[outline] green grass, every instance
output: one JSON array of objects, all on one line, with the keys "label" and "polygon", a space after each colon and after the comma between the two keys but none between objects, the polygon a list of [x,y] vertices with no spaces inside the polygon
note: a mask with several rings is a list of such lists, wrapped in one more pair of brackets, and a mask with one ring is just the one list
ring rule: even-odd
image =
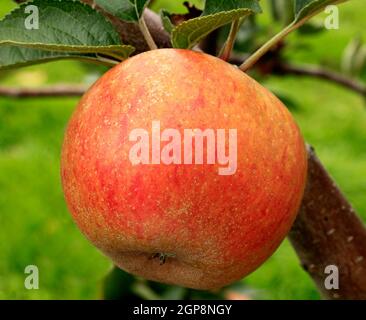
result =
[{"label": "green grass", "polygon": [[[19,101],[0,99],[0,117],[1,121],[0,134],[0,210],[0,298],[95,298],[98,293],[98,284],[108,269],[109,262],[90,246],[75,227],[65,207],[61,189],[59,173],[59,157],[64,127],[77,101],[76,99],[56,99]],[[40,273],[40,290],[28,291],[24,289],[24,267],[31,264],[38,265]]]},{"label": "green grass", "polygon": [[[0,99],[0,299],[88,299],[100,297],[101,281],[111,266],[111,262],[89,244],[77,229],[66,208],[61,189],[59,170],[60,151],[64,129],[78,99],[69,98],[47,99]],[[366,114],[365,101],[357,95],[328,82],[309,78],[289,77],[271,77],[262,82],[265,86],[290,98],[297,106],[293,113],[299,124],[307,141],[314,145],[322,161],[356,209],[366,222]],[[311,281],[299,265],[298,260],[288,241],[285,241],[273,256],[261,267],[243,281],[251,288],[255,299],[318,299],[319,295]],[[337,68],[344,47],[348,40],[357,34],[366,35],[366,30],[361,28],[366,16],[366,9],[362,0],[355,0],[341,6],[341,30],[325,32],[313,38],[294,35],[290,38],[290,58],[295,61],[317,63]],[[83,82],[89,77],[101,70],[74,62],[64,61],[0,74],[1,85],[41,85],[62,82]],[[38,265],[40,272],[40,289],[27,291],[24,287],[24,267],[31,264]],[[0,10],[0,16],[12,8],[11,0],[3,0]]]}]

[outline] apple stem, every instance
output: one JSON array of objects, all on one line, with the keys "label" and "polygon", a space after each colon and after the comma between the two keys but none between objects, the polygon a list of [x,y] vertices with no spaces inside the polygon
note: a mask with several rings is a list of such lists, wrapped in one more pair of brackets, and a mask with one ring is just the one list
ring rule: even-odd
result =
[{"label": "apple stem", "polygon": [[234,46],[236,37],[240,27],[240,24],[239,19],[237,19],[232,22],[230,31],[228,37],[227,42],[226,40],[225,44],[220,53],[219,58],[225,61],[228,61],[230,58],[230,56]]},{"label": "apple stem", "polygon": [[158,48],[147,26],[144,17],[142,16],[139,20],[139,26],[142,33],[150,49],[150,50],[154,50],[158,49]]}]

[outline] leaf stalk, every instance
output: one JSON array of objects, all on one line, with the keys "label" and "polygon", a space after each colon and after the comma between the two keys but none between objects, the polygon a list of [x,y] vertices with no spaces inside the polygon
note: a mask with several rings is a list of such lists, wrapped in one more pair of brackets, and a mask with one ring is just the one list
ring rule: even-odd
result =
[{"label": "leaf stalk", "polygon": [[235,42],[237,34],[240,28],[240,24],[239,19],[237,19],[232,22],[230,31],[228,37],[228,38],[219,56],[219,58],[225,61],[227,61],[230,59],[231,53],[233,49]]},{"label": "leaf stalk", "polygon": [[158,49],[158,48],[147,26],[144,17],[142,16],[139,20],[139,26],[142,33],[150,49],[150,50],[154,50]]}]

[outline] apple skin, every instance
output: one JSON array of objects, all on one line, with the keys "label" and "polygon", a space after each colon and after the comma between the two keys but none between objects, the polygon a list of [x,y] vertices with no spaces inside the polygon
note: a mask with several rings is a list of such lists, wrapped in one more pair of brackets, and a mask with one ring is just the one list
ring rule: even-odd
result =
[{"label": "apple skin", "polygon": [[[118,266],[130,273],[161,282],[199,289],[220,288],[242,278],[260,266],[276,249],[289,231],[300,205],[306,180],[307,160],[304,142],[299,130],[288,110],[273,94],[235,67],[215,57],[187,50],[161,49],[140,54],[112,68],[95,83],[82,98],[68,126],[62,150],[61,171],[64,194],[73,218],[86,237]],[[238,147],[237,170],[234,175],[218,176],[218,165],[132,165],[128,155],[132,144],[129,140],[129,132],[136,128],[150,129],[153,120],[161,121],[161,128],[176,128],[180,130],[187,128],[238,128]],[[164,265],[152,256],[157,253],[168,254]]]}]

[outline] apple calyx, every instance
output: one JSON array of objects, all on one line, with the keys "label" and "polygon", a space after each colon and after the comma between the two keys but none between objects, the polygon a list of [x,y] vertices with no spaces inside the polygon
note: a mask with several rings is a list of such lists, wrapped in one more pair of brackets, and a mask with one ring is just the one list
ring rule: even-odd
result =
[{"label": "apple calyx", "polygon": [[167,258],[169,257],[173,258],[176,257],[176,254],[171,253],[167,253],[160,252],[152,254],[150,258],[148,259],[159,259],[160,265],[166,264],[165,263]]}]

